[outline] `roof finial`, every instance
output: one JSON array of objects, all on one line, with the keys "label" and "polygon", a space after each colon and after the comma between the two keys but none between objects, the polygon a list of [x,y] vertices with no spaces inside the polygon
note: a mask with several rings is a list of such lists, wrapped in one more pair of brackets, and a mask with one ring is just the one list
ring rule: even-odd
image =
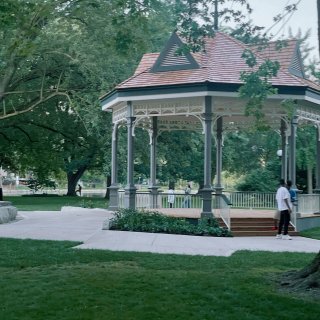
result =
[{"label": "roof finial", "polygon": [[218,11],[218,0],[215,0],[215,4],[214,19],[214,30],[217,31],[218,31],[218,14],[219,16]]}]

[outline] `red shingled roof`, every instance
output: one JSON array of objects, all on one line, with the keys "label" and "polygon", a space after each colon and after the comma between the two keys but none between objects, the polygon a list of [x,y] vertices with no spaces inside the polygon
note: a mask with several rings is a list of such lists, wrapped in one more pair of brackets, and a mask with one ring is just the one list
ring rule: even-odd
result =
[{"label": "red shingled roof", "polygon": [[297,45],[298,41],[293,39],[289,39],[291,40],[287,40],[283,41],[283,47],[276,49],[280,42],[270,42],[268,46],[261,48],[263,49],[257,49],[259,48],[255,47],[255,51],[258,55],[264,59],[276,60],[280,63],[281,67],[286,69],[290,67],[291,62],[296,50],[297,50]]},{"label": "red shingled roof", "polygon": [[[244,51],[248,46],[226,34],[218,31],[215,36],[206,40],[205,53],[192,55],[201,67],[194,69],[179,70],[156,72],[150,72],[151,68],[159,57],[159,53],[149,53],[144,55],[133,76],[129,78],[117,86],[116,89],[135,88],[139,88],[155,86],[200,83],[206,82],[219,83],[230,83],[241,84],[240,77],[241,72],[251,70],[241,57]],[[279,51],[275,49],[275,43],[273,43],[262,51],[256,51],[256,56],[258,63],[262,63],[265,59],[277,60],[281,66],[277,76],[271,79],[273,85],[296,86],[307,86],[319,90],[320,88],[317,84],[294,75],[289,72],[288,68],[296,51],[296,41],[288,40],[286,46]]]}]

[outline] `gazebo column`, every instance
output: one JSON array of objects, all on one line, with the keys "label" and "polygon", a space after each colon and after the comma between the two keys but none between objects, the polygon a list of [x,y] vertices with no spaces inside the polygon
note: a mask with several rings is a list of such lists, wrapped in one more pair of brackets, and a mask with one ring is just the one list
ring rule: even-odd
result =
[{"label": "gazebo column", "polygon": [[118,192],[119,188],[118,181],[118,174],[117,176],[118,168],[118,160],[117,156],[118,146],[118,125],[114,123],[113,125],[112,136],[112,144],[111,173],[111,184],[109,188],[110,192],[110,197],[108,210],[117,210],[119,207],[119,196]]},{"label": "gazebo column", "polygon": [[216,140],[216,183],[214,187],[216,194],[222,194],[223,187],[221,181],[222,181],[221,177],[222,173],[222,140],[223,122],[223,118],[219,117],[217,120]]},{"label": "gazebo column", "polygon": [[281,128],[280,126],[281,142],[282,153],[281,160],[281,178],[287,181],[288,171],[288,163],[287,158],[288,160],[287,143],[287,126],[285,120],[281,119]]},{"label": "gazebo column", "polygon": [[291,121],[291,127],[290,146],[290,150],[289,167],[290,171],[289,178],[292,182],[292,189],[297,189],[296,182],[296,134],[297,130],[298,118],[297,116],[294,116]]},{"label": "gazebo column", "polygon": [[212,138],[212,118],[213,114],[212,109],[212,96],[205,96],[205,111],[203,115],[204,117],[204,132],[205,136],[204,155],[204,186],[202,190],[203,205],[201,215],[201,217],[206,218],[210,218],[213,216],[212,211],[212,188],[211,181],[212,183],[211,162]]},{"label": "gazebo column", "polygon": [[127,184],[125,188],[124,207],[127,208],[135,209],[136,188],[134,184],[134,160],[133,156],[134,152],[134,143],[133,130],[133,126],[135,119],[133,116],[133,106],[130,100],[127,104],[127,161]]},{"label": "gazebo column", "polygon": [[316,185],[315,192],[320,193],[320,124],[318,124],[317,127],[317,140],[316,157]]},{"label": "gazebo column", "polygon": [[157,119],[159,119],[155,116],[156,117],[152,117],[152,128],[149,132],[150,136],[150,181],[149,185],[150,195],[150,207],[153,208],[158,208],[158,202],[157,204],[158,194],[158,188],[159,188],[156,184],[156,147],[158,131],[157,124]]}]

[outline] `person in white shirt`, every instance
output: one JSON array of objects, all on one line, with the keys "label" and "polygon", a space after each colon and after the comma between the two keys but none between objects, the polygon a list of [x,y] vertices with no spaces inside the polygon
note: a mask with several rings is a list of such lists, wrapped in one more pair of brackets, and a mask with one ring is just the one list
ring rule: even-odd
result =
[{"label": "person in white shirt", "polygon": [[[290,215],[292,210],[292,206],[290,198],[290,194],[283,179],[281,179],[280,182],[280,186],[277,191],[276,196],[277,203],[279,212],[280,212],[280,218],[278,230],[278,233],[276,237],[278,239],[290,240],[292,239],[288,234],[288,228],[290,220]],[[283,228],[283,236],[281,233]]]},{"label": "person in white shirt", "polygon": [[168,194],[168,198],[169,208],[173,208],[175,199],[174,190],[174,186],[175,185],[171,184],[169,186]]}]

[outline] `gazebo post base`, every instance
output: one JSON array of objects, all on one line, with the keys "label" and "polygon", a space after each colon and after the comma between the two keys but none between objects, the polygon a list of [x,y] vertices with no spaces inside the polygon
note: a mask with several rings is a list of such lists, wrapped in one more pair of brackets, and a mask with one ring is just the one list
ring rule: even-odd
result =
[{"label": "gazebo post base", "polygon": [[209,218],[207,219],[213,218],[212,207],[212,189],[210,188],[205,188],[201,190],[201,191],[203,202],[202,210],[201,214],[201,218]]},{"label": "gazebo post base", "polygon": [[125,188],[124,203],[124,207],[130,209],[136,209],[136,187],[134,186],[130,186]]},{"label": "gazebo post base", "polygon": [[158,208],[160,207],[158,203],[158,193],[159,195],[158,191],[159,187],[157,186],[152,186],[148,188],[150,191],[150,208]]},{"label": "gazebo post base", "polygon": [[111,211],[114,211],[119,209],[119,193],[118,195],[119,186],[117,185],[112,185],[109,187],[110,193],[110,197],[108,209]]},{"label": "gazebo post base", "polygon": [[221,195],[224,188],[220,186],[215,186],[214,188],[215,192],[217,195]]}]

